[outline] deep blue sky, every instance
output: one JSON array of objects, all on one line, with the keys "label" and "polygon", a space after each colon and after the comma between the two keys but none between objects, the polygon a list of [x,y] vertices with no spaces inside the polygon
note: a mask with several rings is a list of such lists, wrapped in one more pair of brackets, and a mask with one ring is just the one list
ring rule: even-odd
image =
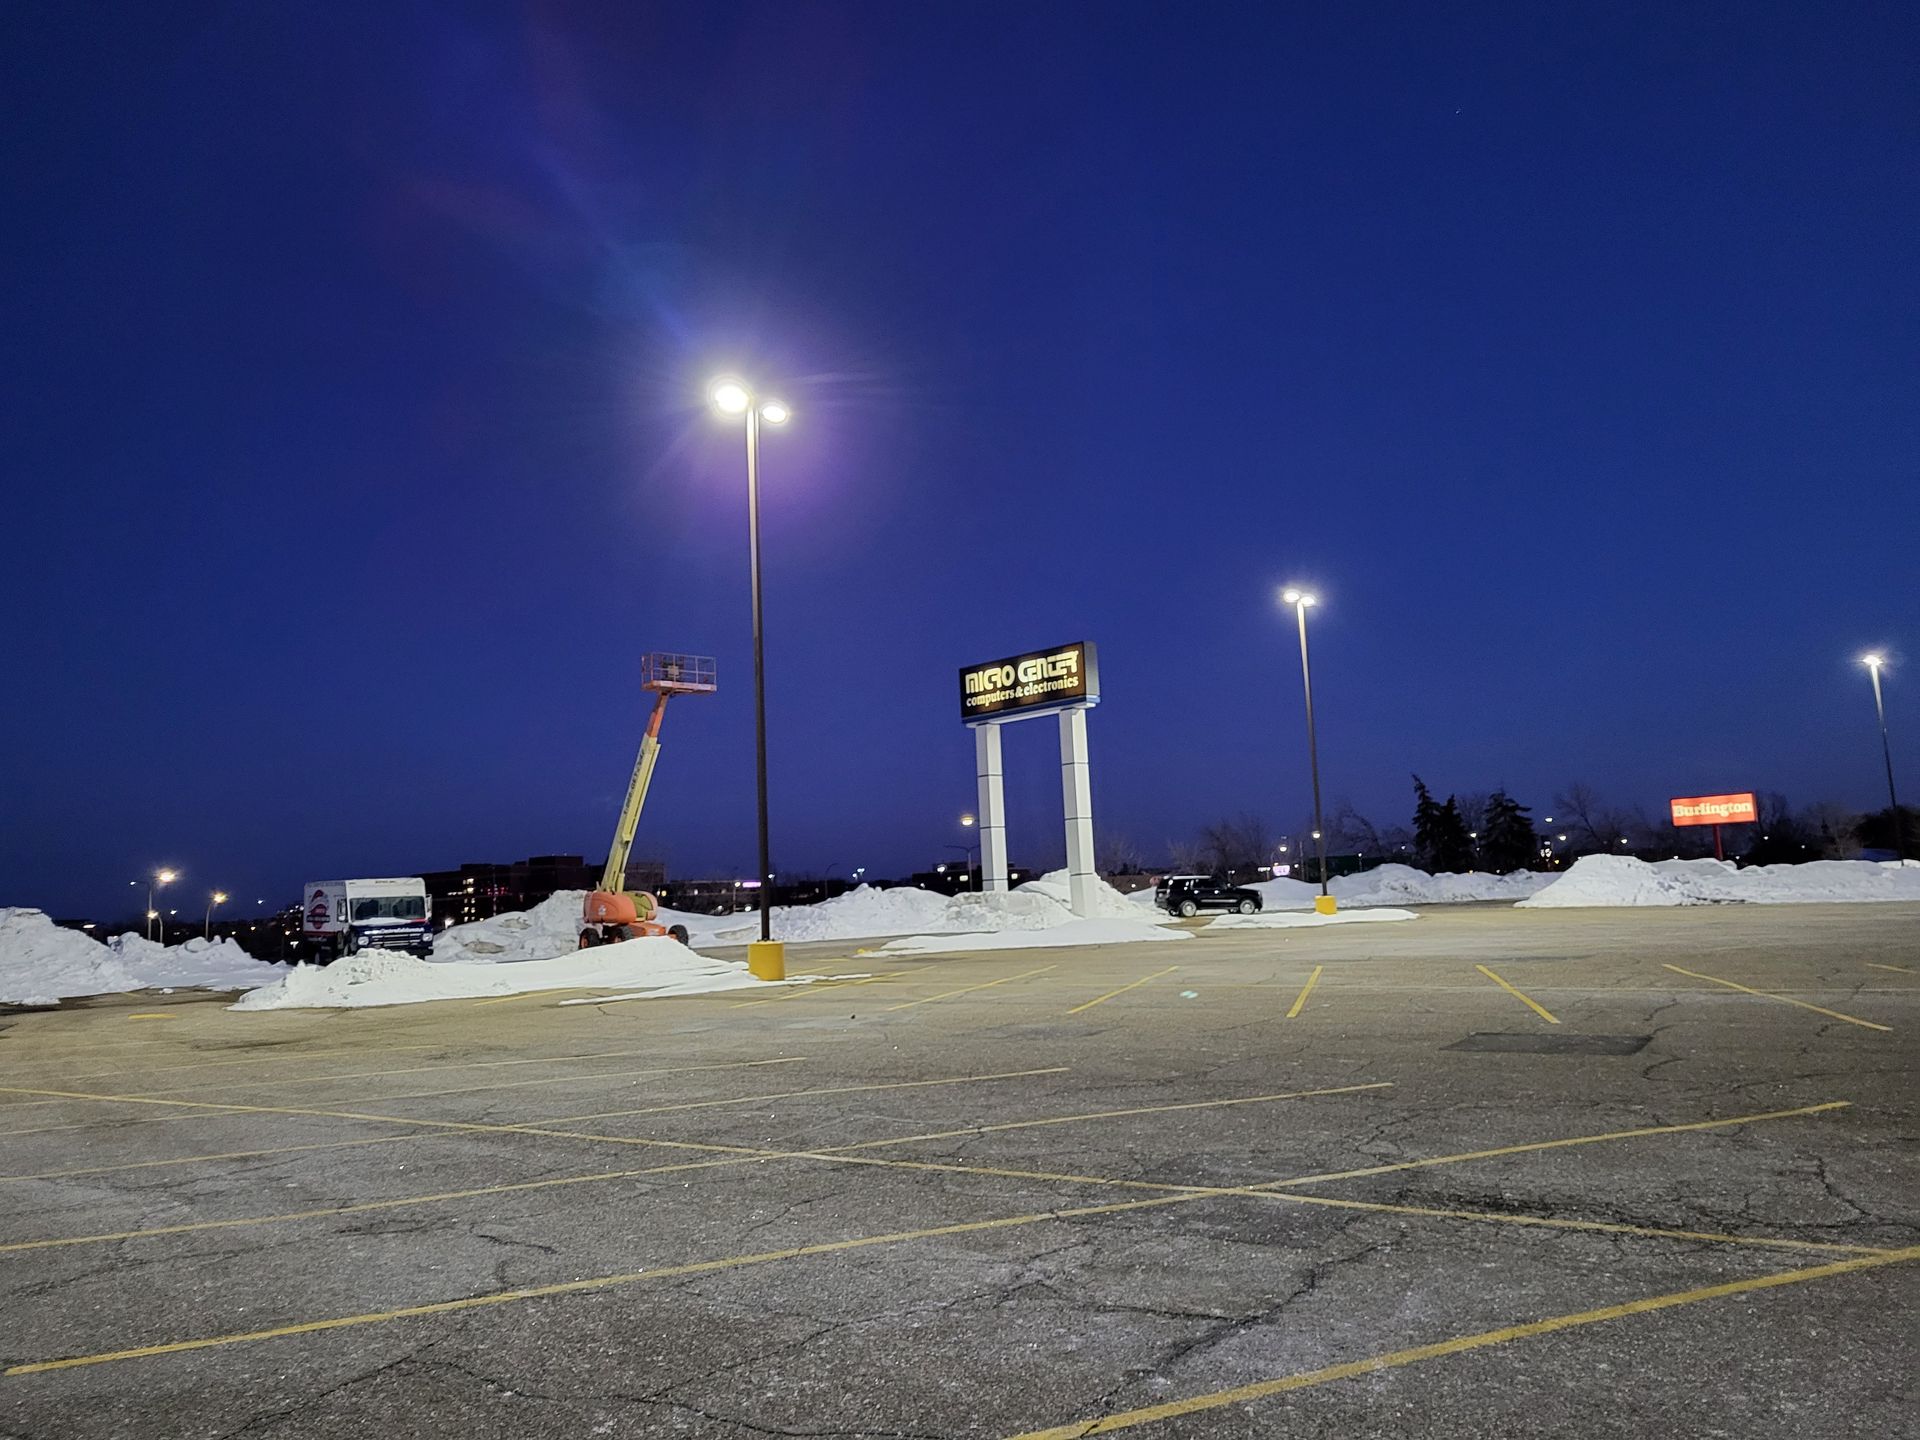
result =
[{"label": "deep blue sky", "polygon": [[[738,435],[702,409],[706,377],[733,366],[788,396],[798,418],[764,445],[776,867],[900,872],[941,859],[971,798],[971,740],[954,719],[959,664],[1082,636],[1100,643],[1107,701],[1091,719],[1097,820],[1149,850],[1243,808],[1288,825],[1308,803],[1297,660],[1274,587],[1300,577],[1320,588],[1315,657],[1327,793],[1402,820],[1414,769],[1441,792],[1506,785],[1539,807],[1577,778],[1624,803],[1748,786],[1869,807],[1883,796],[1862,648],[1920,661],[1919,22],[1911,5],[1231,6],[1088,4],[14,5],[0,22],[0,337],[8,410],[0,435],[0,902],[100,911],[154,863],[277,905],[307,876],[401,872],[550,851],[602,853],[643,719],[634,658],[655,647],[716,654],[723,693],[676,707],[640,845],[688,875],[752,868],[751,699],[743,480]],[[1014,859],[1049,865],[1061,854],[1055,729],[1041,721],[1008,733]],[[1888,675],[1896,743],[1920,757],[1920,664]]]}]

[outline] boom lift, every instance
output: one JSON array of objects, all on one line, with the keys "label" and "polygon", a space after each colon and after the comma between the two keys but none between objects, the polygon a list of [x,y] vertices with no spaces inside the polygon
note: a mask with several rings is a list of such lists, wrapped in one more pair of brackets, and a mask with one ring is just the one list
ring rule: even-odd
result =
[{"label": "boom lift", "polygon": [[598,889],[586,895],[578,946],[582,949],[643,936],[669,936],[685,944],[689,937],[683,925],[663,926],[657,919],[659,905],[653,894],[625,889],[625,870],[660,748],[658,739],[668,698],[675,694],[710,694],[716,690],[715,661],[710,657],[650,652],[641,658],[641,686],[656,696]]}]

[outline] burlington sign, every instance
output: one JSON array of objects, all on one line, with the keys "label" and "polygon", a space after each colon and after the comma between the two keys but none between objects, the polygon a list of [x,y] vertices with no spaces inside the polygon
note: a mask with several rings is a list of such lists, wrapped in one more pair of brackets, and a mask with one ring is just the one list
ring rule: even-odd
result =
[{"label": "burlington sign", "polygon": [[964,668],[960,671],[961,715],[964,723],[1015,719],[1077,706],[1091,706],[1099,701],[1099,688],[1096,650],[1092,641],[1074,643]]}]

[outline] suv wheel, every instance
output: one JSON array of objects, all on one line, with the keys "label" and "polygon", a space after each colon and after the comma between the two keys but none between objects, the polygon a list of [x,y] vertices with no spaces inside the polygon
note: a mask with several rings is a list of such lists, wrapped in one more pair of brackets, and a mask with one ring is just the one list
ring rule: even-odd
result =
[{"label": "suv wheel", "polygon": [[1235,907],[1239,914],[1248,915],[1255,913],[1257,908],[1254,902],[1248,899],[1241,899]]},{"label": "suv wheel", "polygon": [[1198,904],[1191,898],[1187,898],[1180,901],[1178,907],[1178,913],[1184,918],[1191,918],[1198,913]]}]

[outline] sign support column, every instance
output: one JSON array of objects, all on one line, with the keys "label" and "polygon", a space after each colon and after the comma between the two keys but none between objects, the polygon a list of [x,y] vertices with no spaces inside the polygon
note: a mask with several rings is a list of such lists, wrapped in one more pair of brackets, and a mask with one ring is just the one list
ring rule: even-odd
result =
[{"label": "sign support column", "polygon": [[1062,710],[1059,716],[1066,843],[1072,911],[1078,916],[1091,919],[1095,912],[1097,888],[1091,806],[1090,774],[1085,707]]},{"label": "sign support column", "polygon": [[1001,735],[999,725],[986,724],[975,727],[976,747],[978,830],[983,891],[1004,892],[1009,889],[1007,860]]}]

